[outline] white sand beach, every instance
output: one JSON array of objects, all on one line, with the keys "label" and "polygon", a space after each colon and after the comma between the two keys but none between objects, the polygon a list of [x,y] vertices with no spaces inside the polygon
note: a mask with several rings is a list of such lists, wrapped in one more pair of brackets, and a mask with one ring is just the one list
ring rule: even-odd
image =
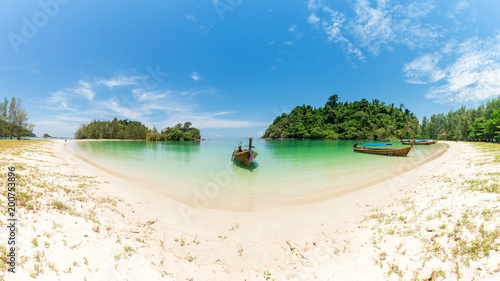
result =
[{"label": "white sand beach", "polygon": [[[25,192],[23,199],[18,199],[17,265],[15,274],[7,273],[5,265],[0,274],[2,280],[148,280],[431,280],[456,280],[458,276],[464,280],[500,280],[500,193],[498,185],[500,177],[500,160],[471,144],[448,142],[449,148],[442,156],[378,184],[339,197],[318,202],[251,212],[239,212],[189,207],[168,198],[155,188],[137,179],[118,177],[110,171],[98,168],[67,152],[62,141],[32,141],[23,147],[4,149],[1,154],[2,191],[5,195],[7,167],[15,166],[19,174],[17,193]],[[193,194],[195,206],[204,206],[217,194],[217,190],[207,190],[202,194]],[[2,219],[0,236],[7,238],[6,221]],[[5,207],[5,196],[0,201]]]}]

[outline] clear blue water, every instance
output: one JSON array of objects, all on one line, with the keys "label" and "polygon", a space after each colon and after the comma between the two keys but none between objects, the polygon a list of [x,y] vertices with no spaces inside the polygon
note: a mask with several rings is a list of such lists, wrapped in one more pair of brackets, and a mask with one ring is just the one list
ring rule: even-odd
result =
[{"label": "clear blue water", "polygon": [[[258,139],[254,140],[254,150],[260,154],[256,157],[256,166],[249,168],[231,160],[231,154],[238,141],[248,142],[248,140],[213,140],[197,142],[155,142],[133,141],[85,141],[68,143],[69,148],[83,157],[101,166],[115,171],[120,174],[147,182],[158,187],[172,198],[181,202],[198,207],[249,210],[263,207],[278,206],[309,202],[340,195],[366,185],[389,178],[390,176],[410,169],[443,150],[444,145],[416,146],[407,157],[392,157],[352,152],[352,146],[356,141],[362,145],[363,141],[282,140],[270,140]],[[400,142],[392,142],[394,147],[401,147]]]}]

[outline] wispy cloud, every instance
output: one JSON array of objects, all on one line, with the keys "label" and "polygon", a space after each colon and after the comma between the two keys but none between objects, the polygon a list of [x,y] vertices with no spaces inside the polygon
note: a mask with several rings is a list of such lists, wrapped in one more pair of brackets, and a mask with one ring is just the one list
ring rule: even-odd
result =
[{"label": "wispy cloud", "polygon": [[120,104],[112,99],[109,100],[101,103],[106,108],[112,111],[112,114],[115,115],[135,120],[142,118],[145,113],[147,113],[141,110],[129,108],[130,107],[125,107]]},{"label": "wispy cloud", "polygon": [[194,22],[197,21],[197,17],[192,14],[187,14],[185,15],[186,19],[187,19]]},{"label": "wispy cloud", "polygon": [[75,93],[80,95],[86,98],[90,101],[92,101],[96,93],[93,91],[89,83],[83,80],[80,80],[79,83],[79,87],[75,89],[74,90]]},{"label": "wispy cloud", "polygon": [[6,67],[2,68],[3,71],[18,70],[27,71],[36,74],[40,74],[42,73],[40,70],[37,62],[35,62],[28,66],[18,66]]},{"label": "wispy cloud", "polygon": [[199,29],[202,35],[206,35],[204,36],[208,35],[210,30],[213,29],[213,26],[200,26]]},{"label": "wispy cloud", "polygon": [[93,100],[96,94],[89,82],[84,80],[80,80],[77,87],[73,88],[68,88],[60,90],[50,94],[48,98],[42,101],[41,106],[42,108],[50,110],[55,110],[76,111],[78,107],[72,105],[70,100],[74,100],[74,102],[81,101],[82,98],[87,100],[90,102]]},{"label": "wispy cloud", "polygon": [[432,23],[424,23],[423,21],[435,8],[431,1],[416,1],[406,4],[396,5],[384,0],[375,1],[361,0],[354,0],[352,10],[338,11],[333,9],[321,1],[310,0],[307,7],[311,13],[308,18],[308,22],[315,28],[324,32],[330,42],[338,43],[347,54],[364,61],[363,49],[377,57],[383,49],[392,50],[392,45],[405,45],[411,48],[422,48],[431,44],[440,36],[439,27]]},{"label": "wispy cloud", "polygon": [[446,76],[445,72],[437,66],[442,56],[437,53],[432,54],[426,54],[421,56],[417,58],[411,62],[404,65],[404,75],[407,79],[405,82],[415,84],[425,84],[438,82]]},{"label": "wispy cloud", "polygon": [[[213,113],[207,112],[186,112],[175,115],[173,115],[166,120],[166,124],[173,124],[182,123],[189,119],[195,127],[203,129],[206,128],[245,128],[261,126],[268,126],[268,123],[258,122],[231,118],[226,115],[232,115],[227,112],[217,112]],[[227,117],[222,118],[221,115],[225,115]]]},{"label": "wispy cloud", "polygon": [[196,82],[202,79],[203,79],[197,72],[193,72],[191,76],[191,78],[194,79],[192,80]]},{"label": "wispy cloud", "polygon": [[317,27],[318,23],[320,22],[320,18],[318,18],[313,12],[308,18],[308,23],[316,27]]},{"label": "wispy cloud", "polygon": [[69,97],[67,93],[63,91],[59,91],[55,93],[51,93],[49,98],[48,98],[47,102],[51,104],[55,104],[58,106],[55,108],[46,108],[49,109],[55,109],[71,111],[76,111],[76,109],[75,108],[71,108],[68,101]]},{"label": "wispy cloud", "polygon": [[[54,92],[44,102],[43,108],[50,110],[55,113],[39,120],[40,128],[48,128],[53,124],[65,124],[74,131],[80,124],[88,122],[93,119],[127,118],[149,124],[156,123],[163,118],[162,126],[172,126],[177,123],[189,121],[199,128],[241,128],[268,125],[263,123],[238,118],[237,112],[220,110],[213,112],[205,111],[196,101],[204,98],[199,95],[208,95],[218,92],[213,88],[199,88],[187,90],[160,89],[151,91],[136,87],[121,88],[113,91],[116,83],[123,86],[136,84],[119,83],[115,81],[133,81],[115,78],[97,80],[93,85],[85,80],[80,80],[75,88],[69,88]],[[96,96],[92,87],[109,92],[109,93]],[[193,72],[193,80],[203,79],[198,73]],[[113,86],[109,87],[108,83],[100,81],[113,81]],[[82,100],[87,102],[82,104]]]},{"label": "wispy cloud", "polygon": [[102,84],[112,89],[113,87],[117,87],[133,85],[137,85],[141,79],[145,78],[141,76],[119,76],[117,77],[113,77],[109,79],[102,79],[97,81],[98,84]]},{"label": "wispy cloud", "polygon": [[133,89],[132,91],[136,96],[138,101],[142,102],[145,101],[152,101],[164,98],[165,97],[170,93],[173,91],[164,91],[161,93],[157,92],[159,91],[151,92],[147,92],[143,90],[139,89]]},{"label": "wispy cloud", "polygon": [[434,83],[426,97],[440,103],[462,104],[477,103],[496,97],[500,95],[500,33],[497,36],[484,39],[476,38],[472,38],[460,43],[451,42],[444,47],[442,53],[444,59],[439,60],[439,55],[433,54],[429,54],[423,55],[406,65],[403,71],[407,77],[415,78],[419,81],[427,83]]}]

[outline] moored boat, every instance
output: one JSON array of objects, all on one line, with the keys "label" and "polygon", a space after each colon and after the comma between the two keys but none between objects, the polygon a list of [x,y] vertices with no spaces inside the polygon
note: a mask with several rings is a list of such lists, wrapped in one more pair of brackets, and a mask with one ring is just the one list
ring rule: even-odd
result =
[{"label": "moored boat", "polygon": [[253,148],[252,143],[253,138],[251,136],[249,139],[249,148],[245,150],[242,149],[242,146],[240,142],[237,149],[236,147],[232,154],[232,160],[236,160],[241,163],[247,166],[249,166],[253,163],[255,163],[255,159],[258,155],[258,153],[251,148]]},{"label": "moored boat", "polygon": [[437,141],[425,140],[401,140],[401,143],[404,145],[411,145],[414,141],[414,145],[429,145],[437,143]]},{"label": "moored boat", "polygon": [[[411,146],[399,148],[387,148],[385,147],[393,144],[381,143],[372,143],[364,144],[362,148],[361,147],[357,147],[358,143],[354,143],[353,150],[357,152],[361,152],[366,153],[383,155],[396,156],[407,156],[407,155],[413,146],[412,142]],[[368,146],[373,146],[371,147],[366,147]]]}]

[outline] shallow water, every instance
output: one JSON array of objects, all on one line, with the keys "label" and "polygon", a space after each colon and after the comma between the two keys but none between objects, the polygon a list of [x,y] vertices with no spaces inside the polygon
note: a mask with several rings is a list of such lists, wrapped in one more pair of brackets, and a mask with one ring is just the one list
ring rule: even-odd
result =
[{"label": "shallow water", "polygon": [[[260,154],[256,157],[256,166],[249,168],[231,160],[231,153],[239,140],[213,140],[197,142],[155,142],[133,141],[89,141],[68,143],[68,148],[85,158],[101,166],[115,171],[120,174],[147,182],[158,187],[173,199],[197,207],[245,210],[311,202],[340,195],[383,180],[417,166],[444,149],[446,145],[440,144],[414,147],[406,157],[392,157],[353,152],[352,147],[356,141],[362,145],[363,141],[284,140],[254,140],[254,150]],[[401,147],[400,142],[393,142],[392,147]]]}]

